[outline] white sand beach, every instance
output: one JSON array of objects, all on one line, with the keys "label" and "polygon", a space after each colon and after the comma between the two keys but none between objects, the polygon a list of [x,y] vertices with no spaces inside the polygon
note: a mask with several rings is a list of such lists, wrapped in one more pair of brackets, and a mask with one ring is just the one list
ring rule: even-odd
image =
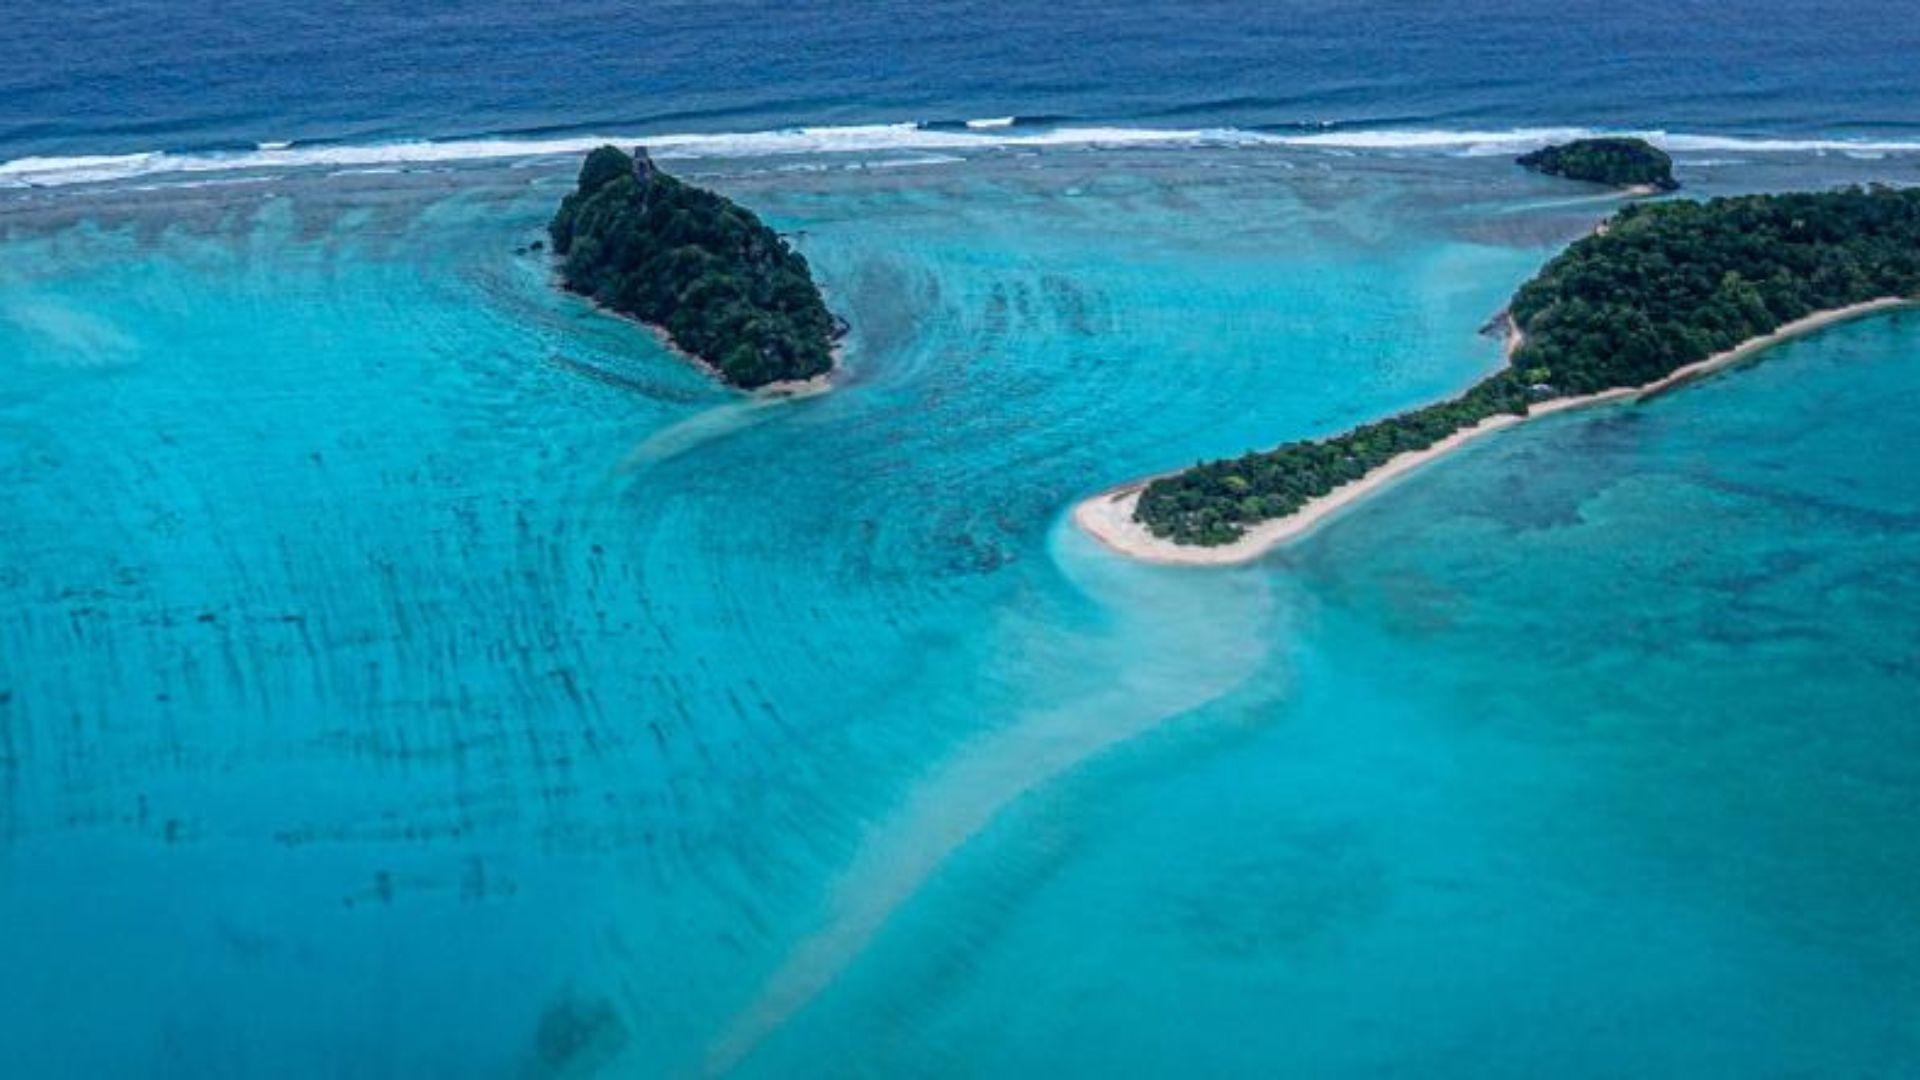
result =
[{"label": "white sand beach", "polygon": [[[1291,515],[1256,524],[1231,544],[1208,546],[1178,544],[1153,535],[1132,516],[1142,490],[1157,477],[1150,477],[1104,491],[1077,504],[1072,513],[1076,524],[1108,548],[1150,562],[1174,565],[1218,566],[1246,563],[1306,534],[1336,514],[1392,484],[1396,480],[1487,434],[1539,417],[1610,402],[1651,397],[1747,359],[1772,346],[1837,323],[1920,302],[1908,298],[1888,297],[1809,315],[1647,384],[1539,403],[1524,417],[1501,414],[1462,430],[1423,450],[1398,455],[1371,473],[1312,500]],[[1510,358],[1519,341],[1519,334],[1510,326],[1505,353]]]}]

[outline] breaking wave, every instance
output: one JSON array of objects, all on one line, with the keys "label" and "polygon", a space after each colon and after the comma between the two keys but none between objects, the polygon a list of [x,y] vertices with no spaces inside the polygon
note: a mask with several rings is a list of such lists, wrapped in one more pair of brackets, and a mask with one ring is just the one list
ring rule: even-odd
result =
[{"label": "breaking wave", "polygon": [[[956,121],[801,127],[756,132],[487,138],[354,144],[261,143],[254,150],[150,151],[115,155],[31,156],[0,162],[0,188],[54,187],[121,182],[161,176],[233,172],[388,170],[578,155],[603,143],[644,143],[662,159],[733,159],[804,155],[983,152],[1005,149],[1184,146],[1283,147],[1351,152],[1426,153],[1465,156],[1499,155],[1602,132],[1573,127],[1496,130],[1395,129],[1345,129],[1306,124],[1296,129],[1170,128],[1057,124],[1011,116]],[[1834,153],[1862,156],[1920,152],[1920,139],[1774,138],[1631,131],[1677,153]]]}]

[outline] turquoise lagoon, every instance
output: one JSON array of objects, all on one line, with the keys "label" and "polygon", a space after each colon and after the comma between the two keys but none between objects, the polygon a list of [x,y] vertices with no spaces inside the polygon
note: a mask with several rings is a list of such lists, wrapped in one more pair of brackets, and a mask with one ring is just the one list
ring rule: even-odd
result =
[{"label": "turquoise lagoon", "polygon": [[[719,390],[631,328],[555,292],[530,243],[568,179],[566,165],[21,196],[0,211],[0,973],[0,1073],[10,1076],[1293,1075],[1540,1076],[1903,1075],[1920,1060],[1920,472],[1920,315],[1840,327],[1654,403],[1555,418],[1475,446],[1256,565],[1217,572],[1153,568],[1112,557],[1064,524],[1073,500],[1132,476],[1358,422],[1459,388],[1499,361],[1479,329],[1517,283],[1609,205],[1493,161],[1190,149],[988,157],[894,168],[701,162],[690,169],[792,231],[854,330],[844,388],[812,401],[755,404]],[[1812,161],[1698,171],[1708,189],[1809,184],[1911,165]]]}]

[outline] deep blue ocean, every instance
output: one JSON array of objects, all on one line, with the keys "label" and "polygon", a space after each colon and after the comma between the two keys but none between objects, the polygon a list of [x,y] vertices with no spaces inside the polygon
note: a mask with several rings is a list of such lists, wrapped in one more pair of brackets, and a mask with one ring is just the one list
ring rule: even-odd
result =
[{"label": "deep blue ocean", "polygon": [[1777,138],[1919,139],[1920,21],[1902,0],[1773,0],[1739,5],[1692,0],[1580,0],[1548,6],[1516,0],[1439,4],[1416,0],[1203,0],[1193,3],[823,2],[819,0],[400,4],[363,0],[319,4],[122,0],[87,5],[15,0],[0,38],[0,158],[250,149],[262,143],[324,144],[508,136],[749,132],[787,128],[1017,118],[1058,125],[1244,129],[1285,133],[1386,129],[1444,131],[1583,126]]},{"label": "deep blue ocean", "polygon": [[[1514,152],[1580,130],[1644,132],[1674,152],[1684,197],[1920,179],[1920,19],[1902,3],[959,3],[7,3],[0,17],[0,1078],[397,1077],[1913,1077],[1920,1067],[1920,469],[1920,315],[1903,311],[1832,328],[1656,400],[1557,416],[1478,442],[1254,564],[1219,571],[1144,566],[1076,532],[1066,511],[1093,491],[1200,459],[1338,430],[1460,390],[1501,362],[1481,328],[1540,264],[1618,207],[1612,193],[1520,171]],[[556,290],[541,231],[588,146],[644,139],[665,166],[751,205],[802,250],[852,335],[832,393],[775,403],[726,392],[635,328]]]}]

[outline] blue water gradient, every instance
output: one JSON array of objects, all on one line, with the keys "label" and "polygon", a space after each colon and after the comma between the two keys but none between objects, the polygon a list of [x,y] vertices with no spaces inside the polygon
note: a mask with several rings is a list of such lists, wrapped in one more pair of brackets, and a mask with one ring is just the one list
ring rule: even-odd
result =
[{"label": "blue water gradient", "polygon": [[[1653,404],[1556,419],[1477,445],[1259,565],[1214,573],[1117,560],[1064,523],[1071,500],[1126,477],[1352,423],[1457,389],[1499,361],[1477,328],[1550,251],[1589,227],[1606,203],[1493,160],[1357,158],[1246,149],[1044,153],[895,170],[714,164],[701,174],[792,233],[855,328],[842,390],[774,406],[724,393],[633,329],[556,292],[530,242],[569,177],[559,166],[84,195],[10,210],[0,260],[0,794],[0,1073],[8,1076],[943,1075],[1898,1075],[1920,1066],[1920,855],[1915,842],[1920,493],[1913,315],[1842,327]],[[1694,176],[1707,189],[1844,180],[1886,163],[1807,161]]]},{"label": "blue water gradient", "polygon": [[211,0],[107,0],[89,5],[28,0],[10,5],[0,44],[0,157],[247,148],[266,142],[357,142],[596,131],[754,131],[791,126],[1016,117],[1056,121],[1289,129],[1337,126],[1475,129],[1582,124],[1792,137],[1918,135],[1920,24],[1907,0],[1572,0],[1551,5],[1511,0],[1440,4],[1419,0],[1206,0],[1178,5],[1077,0],[1022,5],[972,0],[648,0],[566,0],[534,4],[497,0],[428,5],[353,0],[317,5],[278,0],[236,6]]}]

